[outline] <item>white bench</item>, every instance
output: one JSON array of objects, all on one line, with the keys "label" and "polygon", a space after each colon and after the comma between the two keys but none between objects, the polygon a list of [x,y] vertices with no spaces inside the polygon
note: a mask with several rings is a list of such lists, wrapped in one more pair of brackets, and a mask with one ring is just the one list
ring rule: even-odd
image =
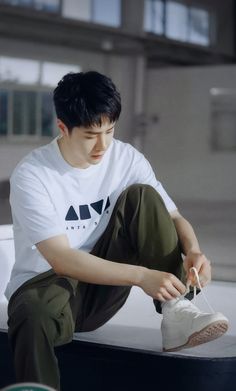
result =
[{"label": "white bench", "polygon": [[0,262],[1,266],[0,271],[0,329],[7,330],[7,300],[4,294],[7,284],[9,280],[12,268],[14,263],[15,255],[13,236],[13,232],[12,225],[0,225]]}]

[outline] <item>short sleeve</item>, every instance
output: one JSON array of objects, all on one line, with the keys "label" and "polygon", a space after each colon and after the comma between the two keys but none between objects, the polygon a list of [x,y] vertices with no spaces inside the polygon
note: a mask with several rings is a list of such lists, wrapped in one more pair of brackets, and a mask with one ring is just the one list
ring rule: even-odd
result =
[{"label": "short sleeve", "polygon": [[157,180],[154,172],[150,164],[143,154],[137,151],[136,162],[134,165],[135,174],[137,182],[139,183],[148,184],[150,185],[159,193],[163,200],[168,211],[171,212],[177,209],[177,207],[173,201],[167,193],[161,183]]},{"label": "short sleeve", "polygon": [[37,177],[26,170],[24,172],[13,174],[10,180],[10,201],[13,219],[15,227],[19,226],[24,231],[26,236],[33,245],[41,241],[54,236],[60,235],[65,233],[62,223],[58,215],[51,199],[46,189],[38,177]]}]

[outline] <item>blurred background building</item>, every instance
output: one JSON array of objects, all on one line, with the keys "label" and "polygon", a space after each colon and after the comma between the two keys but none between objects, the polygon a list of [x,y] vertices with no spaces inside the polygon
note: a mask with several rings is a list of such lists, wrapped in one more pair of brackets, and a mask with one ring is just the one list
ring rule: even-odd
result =
[{"label": "blurred background building", "polygon": [[58,134],[52,102],[52,91],[61,77],[71,71],[97,70],[110,76],[121,91],[123,106],[122,114],[116,130],[116,137],[133,144],[149,159],[157,176],[183,212],[194,223],[205,250],[209,249],[216,264],[214,277],[236,281],[235,263],[236,203],[236,62],[235,27],[236,9],[235,0],[34,0],[0,0],[0,224],[12,223],[8,200],[10,175],[18,161],[31,150],[48,142]]}]

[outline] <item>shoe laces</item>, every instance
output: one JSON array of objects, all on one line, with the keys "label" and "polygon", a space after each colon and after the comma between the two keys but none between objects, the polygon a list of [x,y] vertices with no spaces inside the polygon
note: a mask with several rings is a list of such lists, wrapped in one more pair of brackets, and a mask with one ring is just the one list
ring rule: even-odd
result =
[{"label": "shoe laces", "polygon": [[[194,267],[193,267],[189,270],[192,271],[194,273],[197,281],[197,285],[193,286],[193,294],[194,292],[193,301],[196,297],[197,293],[196,294],[197,287],[198,285],[198,289],[199,288],[202,295],[209,309],[212,313],[215,313],[214,309],[212,307],[206,297],[203,291],[203,289],[201,285],[199,275],[197,269]],[[186,291],[183,296],[190,292],[190,284],[187,284]]]}]

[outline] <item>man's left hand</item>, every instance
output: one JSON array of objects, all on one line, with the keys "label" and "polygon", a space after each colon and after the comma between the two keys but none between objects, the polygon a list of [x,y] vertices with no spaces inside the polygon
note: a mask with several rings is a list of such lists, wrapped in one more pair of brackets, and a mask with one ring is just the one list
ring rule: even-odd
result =
[{"label": "man's left hand", "polygon": [[206,257],[205,255],[199,252],[189,251],[186,255],[183,264],[185,271],[186,271],[187,285],[196,286],[198,286],[195,274],[191,270],[192,267],[195,267],[198,272],[201,286],[203,287],[207,285],[211,280],[211,267],[210,262]]}]

